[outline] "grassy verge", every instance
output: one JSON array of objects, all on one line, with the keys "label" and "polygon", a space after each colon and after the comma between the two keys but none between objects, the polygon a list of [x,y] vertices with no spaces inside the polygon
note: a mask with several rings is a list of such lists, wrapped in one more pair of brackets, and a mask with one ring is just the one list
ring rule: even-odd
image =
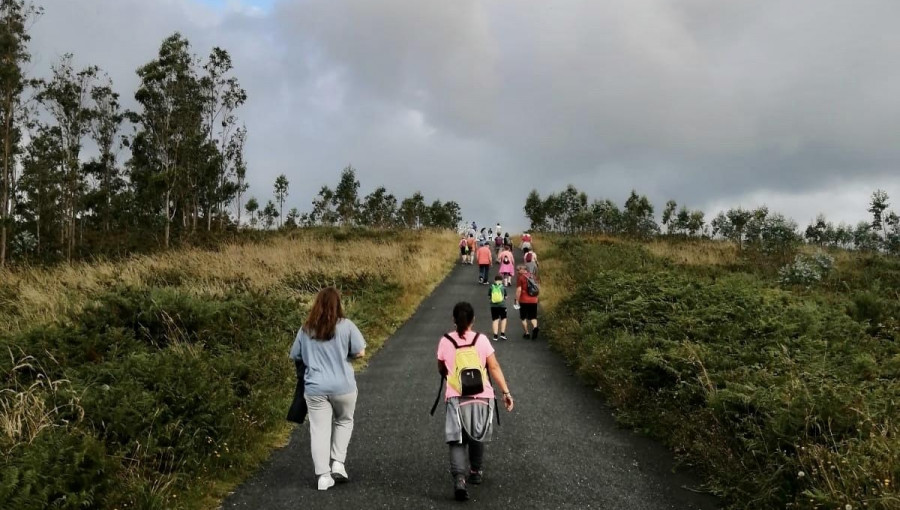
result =
[{"label": "grassy verge", "polygon": [[900,260],[839,253],[836,271],[816,288],[780,288],[771,269],[742,260],[734,247],[717,243],[665,243],[639,244],[613,239],[563,239],[546,238],[541,245],[544,304],[549,311],[547,325],[553,343],[573,364],[581,375],[604,394],[622,422],[660,439],[707,475],[709,490],[721,495],[733,508],[872,509],[900,509],[900,412],[900,295]]},{"label": "grassy verge", "polygon": [[374,353],[451,269],[455,259],[455,236],[447,233],[340,231],[303,231],[259,243],[225,246],[216,251],[187,250],[111,263],[79,264],[44,270],[36,269],[0,274],[0,394],[0,500],[10,509],[75,508],[210,508],[265,458],[273,445],[284,441],[289,428],[283,418],[293,391],[293,368],[285,356],[317,289],[334,284],[343,290],[347,314],[361,327],[369,345],[367,352]]}]

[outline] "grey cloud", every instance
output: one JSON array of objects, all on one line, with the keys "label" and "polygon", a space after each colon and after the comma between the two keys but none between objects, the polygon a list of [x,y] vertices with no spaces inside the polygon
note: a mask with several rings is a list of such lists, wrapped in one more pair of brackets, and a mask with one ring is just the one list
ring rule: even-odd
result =
[{"label": "grey cloud", "polygon": [[217,12],[189,0],[56,0],[44,2],[48,13],[35,28],[36,67],[47,67],[56,54],[73,50],[82,61],[108,68],[125,94],[134,89],[134,69],[153,56],[161,39],[176,29],[186,33],[201,55],[214,44],[228,48],[251,99],[241,115],[250,129],[248,152],[255,194],[268,197],[276,174],[287,173],[293,185],[289,204],[305,209],[319,185],[335,182],[338,170],[349,162],[358,167],[365,191],[382,184],[403,196],[420,188],[428,198],[458,199],[468,217],[522,226],[521,205],[531,187],[549,192],[571,182],[593,196],[623,200],[632,187],[646,193],[660,206],[669,197],[698,208],[770,197],[776,202],[804,204],[795,209],[801,222],[830,206],[825,203],[813,210],[819,198],[843,204],[860,189],[884,186],[900,200],[896,179],[900,148],[894,141],[900,117],[900,71],[890,64],[900,56],[900,33],[894,28],[900,5],[886,0],[849,3],[829,0],[787,2],[687,0],[683,2],[570,0],[557,2],[511,0],[450,2],[282,0],[266,15]]}]

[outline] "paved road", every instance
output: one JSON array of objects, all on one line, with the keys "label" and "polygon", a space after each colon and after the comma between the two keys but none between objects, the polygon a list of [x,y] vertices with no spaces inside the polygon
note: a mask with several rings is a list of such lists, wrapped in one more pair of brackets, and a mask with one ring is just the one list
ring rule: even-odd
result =
[{"label": "paved road", "polygon": [[[717,509],[716,499],[683,489],[697,486],[697,480],[672,472],[673,458],[661,445],[617,427],[611,415],[593,390],[579,383],[559,355],[549,350],[544,340],[523,340],[518,322],[510,322],[510,340],[494,346],[517,403],[514,413],[502,412],[502,421],[486,451],[484,484],[470,490],[472,499],[464,504],[488,508],[543,509]],[[452,328],[451,309],[457,301],[468,300],[476,306],[476,330],[490,330],[487,287],[476,284],[477,266],[458,266],[405,325],[401,327],[358,377],[359,395],[355,427],[346,465],[352,482],[321,492],[316,491],[314,472],[309,452],[309,430],[305,425],[296,429],[288,445],[274,452],[260,470],[224,502],[224,509],[294,509],[457,508],[461,503],[453,501],[446,446],[443,442],[443,412],[428,415],[439,382],[435,364],[435,349],[441,335]]]}]

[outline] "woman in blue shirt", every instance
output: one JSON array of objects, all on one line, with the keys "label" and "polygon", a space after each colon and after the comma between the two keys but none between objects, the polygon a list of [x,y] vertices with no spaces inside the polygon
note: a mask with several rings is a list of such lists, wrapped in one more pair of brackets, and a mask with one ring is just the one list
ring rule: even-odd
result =
[{"label": "woman in blue shirt", "polygon": [[291,359],[302,361],[306,368],[304,374],[305,390],[304,394],[309,412],[311,452],[320,490],[327,490],[337,481],[347,481],[348,477],[344,463],[353,428],[353,418],[357,397],[357,390],[354,372],[348,359],[362,357],[365,353],[365,340],[356,325],[344,317],[339,292],[332,286],[319,291],[306,322],[298,333],[291,351]]}]

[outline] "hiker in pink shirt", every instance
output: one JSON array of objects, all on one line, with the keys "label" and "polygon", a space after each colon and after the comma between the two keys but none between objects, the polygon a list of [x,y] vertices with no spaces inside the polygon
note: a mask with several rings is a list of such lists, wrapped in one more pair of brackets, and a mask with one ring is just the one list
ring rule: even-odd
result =
[{"label": "hiker in pink shirt", "polygon": [[513,254],[509,245],[505,245],[502,250],[498,255],[499,273],[503,280],[504,286],[510,286],[511,284],[512,278],[515,272],[515,262]]},{"label": "hiker in pink shirt", "polygon": [[[456,327],[455,331],[446,334],[439,341],[437,352],[438,371],[446,380],[444,391],[446,404],[445,427],[445,441],[449,445],[450,459],[450,471],[453,477],[455,499],[462,501],[469,499],[468,486],[481,484],[483,480],[485,444],[491,440],[493,411],[497,407],[495,397],[495,386],[502,394],[502,401],[507,411],[513,411],[514,402],[493,347],[487,337],[472,330],[474,319],[474,309],[469,302],[459,302],[453,308],[453,317]],[[453,382],[461,383],[459,372],[468,367],[482,374],[478,379],[482,383],[474,388],[458,384],[462,392],[455,388]],[[466,356],[460,357],[459,352],[466,349],[470,355],[473,347],[478,360],[467,359],[471,362],[477,361],[477,365],[456,366],[457,361],[466,362]],[[437,400],[432,409],[432,415],[438,404]]]}]

